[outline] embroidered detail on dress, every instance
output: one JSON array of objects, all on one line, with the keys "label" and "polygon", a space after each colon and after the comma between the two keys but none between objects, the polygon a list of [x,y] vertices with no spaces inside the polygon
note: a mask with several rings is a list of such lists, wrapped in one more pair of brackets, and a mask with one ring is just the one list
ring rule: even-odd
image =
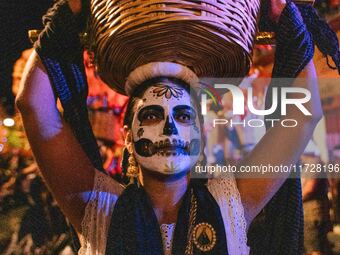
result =
[{"label": "embroidered detail on dress", "polygon": [[166,255],[171,255],[172,246],[172,242],[175,228],[175,223],[171,223],[173,224],[162,224],[160,227],[162,237],[164,253]]}]

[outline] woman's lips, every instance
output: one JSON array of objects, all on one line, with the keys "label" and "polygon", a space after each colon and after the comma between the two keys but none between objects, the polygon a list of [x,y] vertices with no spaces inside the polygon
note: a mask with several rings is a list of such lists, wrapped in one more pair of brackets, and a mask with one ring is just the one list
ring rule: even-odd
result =
[{"label": "woman's lips", "polygon": [[189,155],[189,154],[188,150],[182,147],[178,146],[165,146],[162,148],[160,148],[156,150],[157,155],[164,156],[174,156],[185,155]]},{"label": "woman's lips", "polygon": [[164,140],[153,143],[151,140],[143,138],[135,142],[135,148],[137,153],[142,156],[146,157],[150,157],[156,154],[162,156],[175,156],[184,155],[189,156],[198,154],[200,150],[200,141],[197,139],[193,139],[190,143],[179,139],[173,139],[171,140],[168,138]]}]

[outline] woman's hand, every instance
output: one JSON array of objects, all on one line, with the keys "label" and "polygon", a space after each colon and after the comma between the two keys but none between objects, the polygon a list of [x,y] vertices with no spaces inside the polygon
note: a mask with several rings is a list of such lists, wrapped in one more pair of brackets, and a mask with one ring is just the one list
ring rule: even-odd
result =
[{"label": "woman's hand", "polygon": [[269,11],[268,15],[270,20],[275,23],[277,23],[278,22],[282,12],[286,5],[286,0],[270,0],[269,7]]}]

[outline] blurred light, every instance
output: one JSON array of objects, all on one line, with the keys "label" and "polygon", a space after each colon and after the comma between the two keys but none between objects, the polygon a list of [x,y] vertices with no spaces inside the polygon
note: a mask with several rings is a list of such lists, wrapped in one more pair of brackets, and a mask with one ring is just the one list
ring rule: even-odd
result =
[{"label": "blurred light", "polygon": [[4,148],[4,145],[2,144],[0,144],[0,152],[2,152]]},{"label": "blurred light", "polygon": [[3,121],[3,125],[7,127],[11,127],[14,126],[15,122],[12,118],[5,118]]}]

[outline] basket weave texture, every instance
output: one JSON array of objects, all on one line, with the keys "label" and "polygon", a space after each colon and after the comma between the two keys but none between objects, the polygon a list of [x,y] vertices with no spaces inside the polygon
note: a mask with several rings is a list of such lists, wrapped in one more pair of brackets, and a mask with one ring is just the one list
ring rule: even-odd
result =
[{"label": "basket weave texture", "polygon": [[102,79],[114,89],[121,93],[125,94],[124,86],[127,77],[136,67],[152,62],[173,62],[185,65],[190,68],[200,77],[242,77],[248,72],[253,43],[257,28],[257,17],[260,5],[260,0],[117,0],[91,0],[91,18],[89,28],[89,37],[94,49],[99,73]]}]

